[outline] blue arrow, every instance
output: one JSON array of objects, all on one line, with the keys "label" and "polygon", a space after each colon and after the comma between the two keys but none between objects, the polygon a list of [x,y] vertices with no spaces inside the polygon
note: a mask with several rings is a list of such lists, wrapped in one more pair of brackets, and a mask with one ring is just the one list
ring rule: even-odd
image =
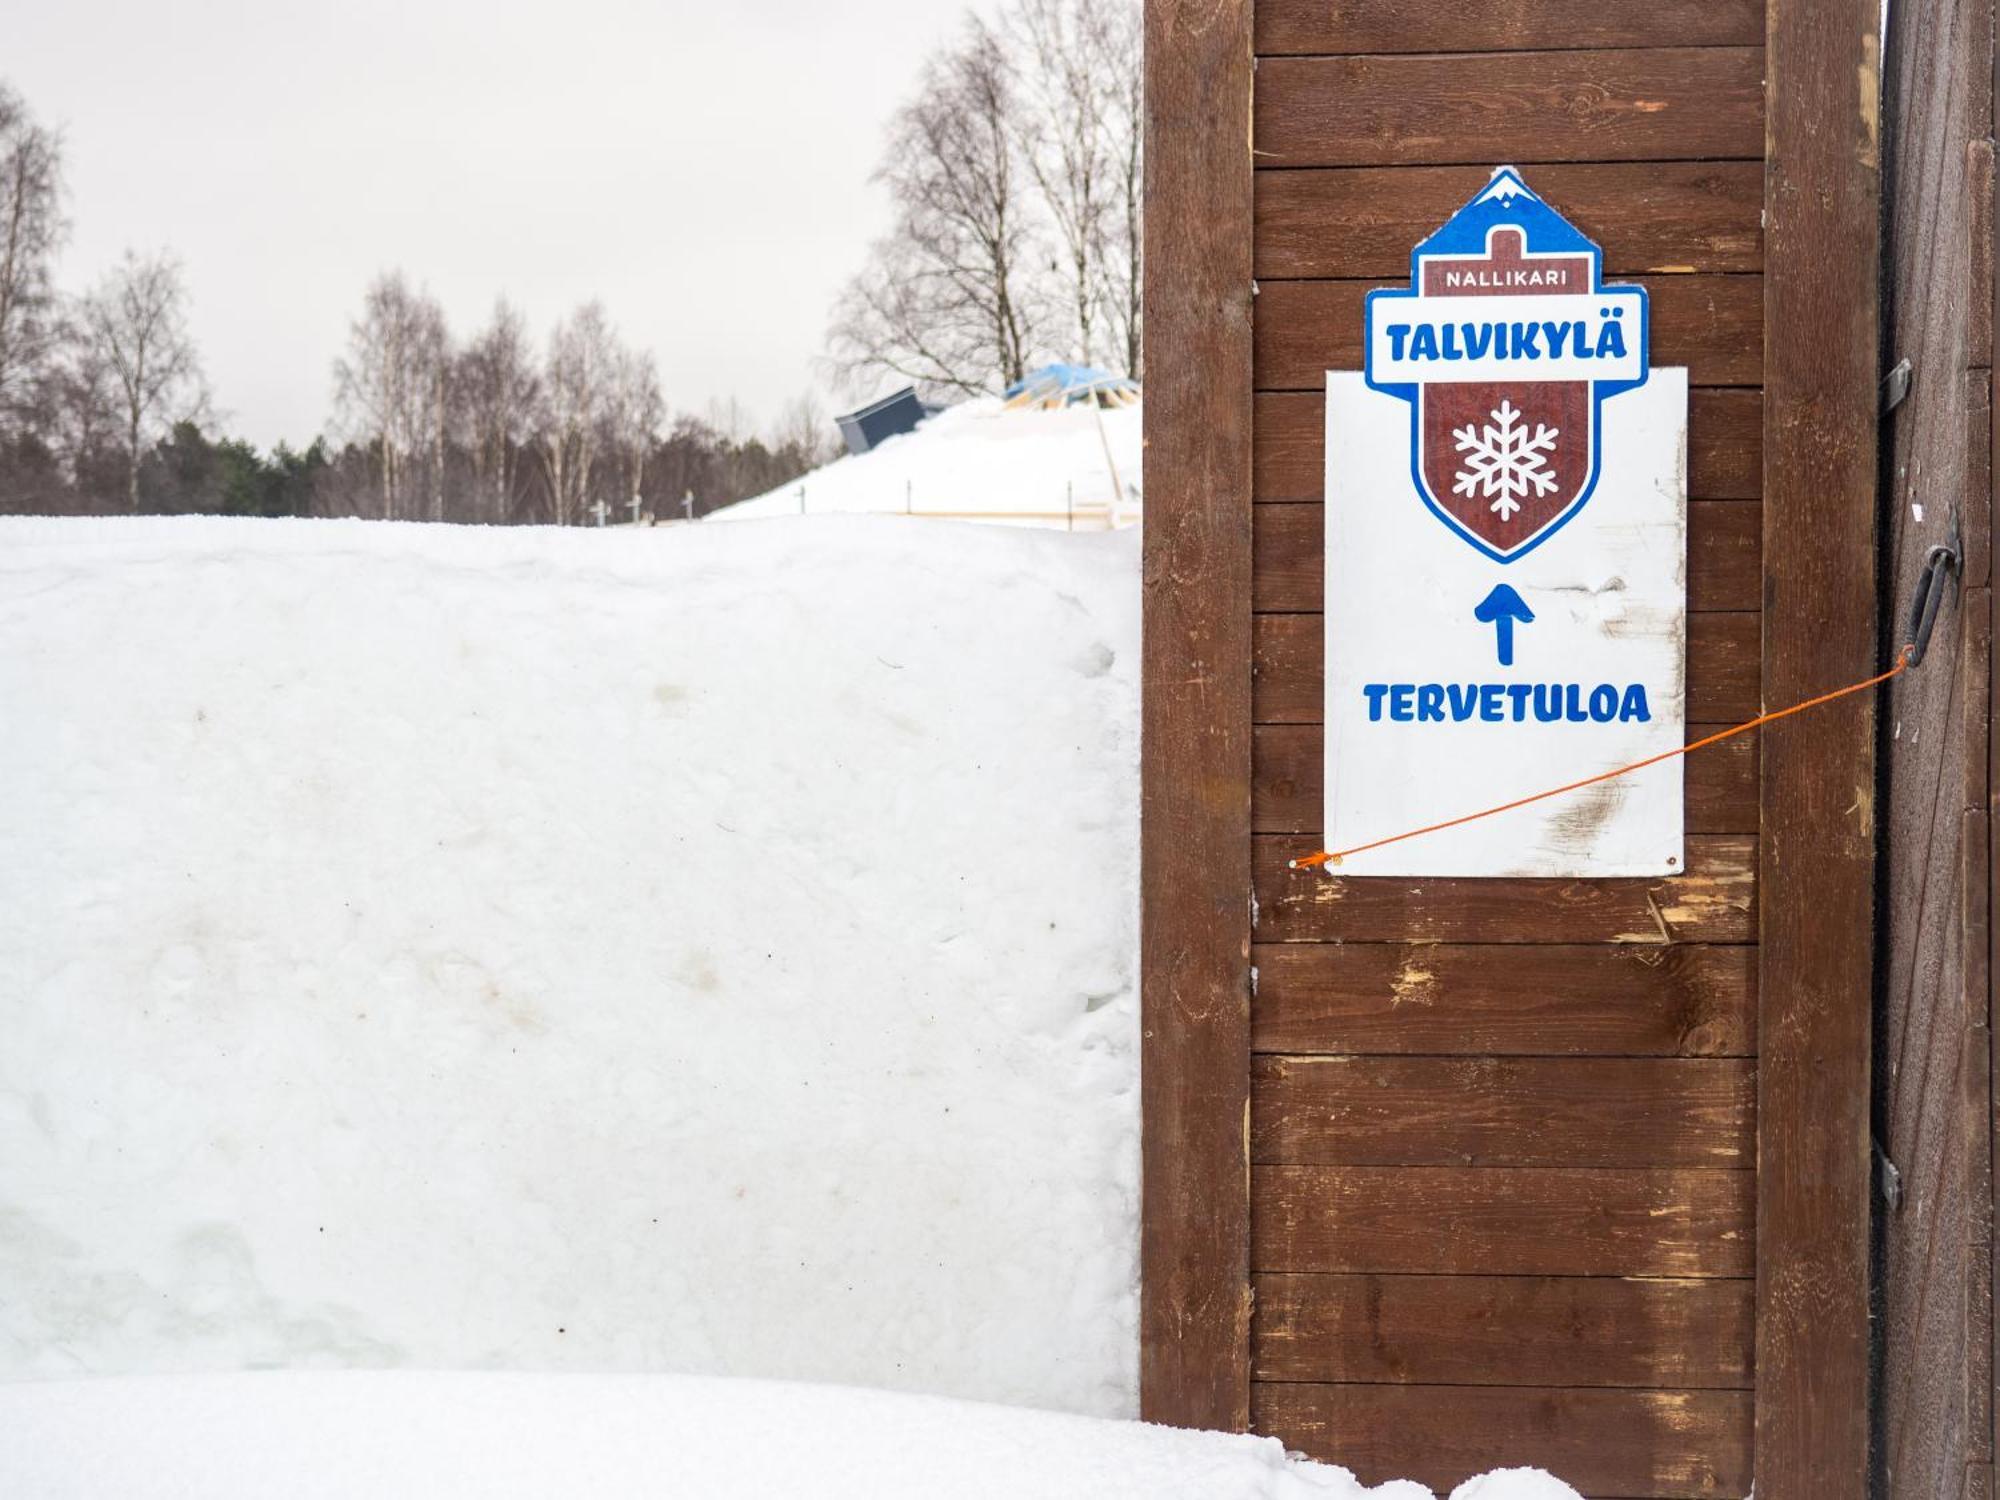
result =
[{"label": "blue arrow", "polygon": [[1483,623],[1493,623],[1496,631],[1496,644],[1499,664],[1506,667],[1513,664],[1513,635],[1515,622],[1530,623],[1535,617],[1514,589],[1503,583],[1496,586],[1474,610],[1475,618]]}]

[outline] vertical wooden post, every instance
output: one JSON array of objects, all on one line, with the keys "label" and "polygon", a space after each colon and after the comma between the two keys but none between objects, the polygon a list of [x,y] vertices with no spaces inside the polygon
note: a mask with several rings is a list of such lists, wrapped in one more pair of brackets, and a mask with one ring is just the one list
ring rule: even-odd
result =
[{"label": "vertical wooden post", "polygon": [[1146,0],[1145,476],[1141,958],[1143,1035],[1142,1414],[1155,1422],[1239,1430],[1248,1426],[1248,978],[1251,919],[1251,15],[1249,0]]},{"label": "vertical wooden post", "polygon": [[[1867,1488],[1869,1429],[1869,1111],[1876,784],[1873,698],[1862,695],[1775,728],[1762,743],[1760,875],[1760,1017],[1755,1485],[1759,1500],[1863,1500]],[[1766,350],[1763,695],[1767,704],[1791,702],[1877,671],[1876,532],[1880,144],[1878,0],[1771,0],[1767,11]]]},{"label": "vertical wooden post", "polygon": [[1875,1210],[1874,1493],[1882,1500],[1990,1496],[1992,1483],[1992,1056],[1988,852],[1990,645],[1992,34],[1988,0],[1899,0],[1888,15],[1884,62],[1883,368],[1908,360],[1915,378],[1883,428],[1882,591],[1887,625],[1902,629],[1913,583],[1935,547],[1956,538],[1963,552],[1922,668],[1898,680],[1877,709],[1894,727],[1877,738],[1883,762],[1873,1142],[1896,1170],[1900,1196]]}]

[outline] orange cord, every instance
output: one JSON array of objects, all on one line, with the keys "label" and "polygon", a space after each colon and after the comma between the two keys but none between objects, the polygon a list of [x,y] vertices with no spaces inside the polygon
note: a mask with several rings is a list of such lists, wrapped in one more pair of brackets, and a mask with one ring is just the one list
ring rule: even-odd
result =
[{"label": "orange cord", "polygon": [[1320,851],[1289,862],[1292,869],[1322,868],[1340,863],[1347,857],[1427,834],[1455,827],[1609,780],[1693,752],[1798,713],[1877,686],[1906,671],[1917,648],[1912,643],[1902,648],[1892,668],[1865,680],[1758,717],[1654,756],[1567,784],[1478,811],[1338,851]]}]

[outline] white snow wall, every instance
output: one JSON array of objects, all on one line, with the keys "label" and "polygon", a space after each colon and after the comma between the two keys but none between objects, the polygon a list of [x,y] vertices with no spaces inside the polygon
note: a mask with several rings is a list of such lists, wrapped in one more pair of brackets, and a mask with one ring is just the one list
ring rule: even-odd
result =
[{"label": "white snow wall", "polygon": [[0,1376],[337,1365],[672,1370],[859,1383],[1113,1415],[1135,1408],[1137,1155],[1136,962],[1138,540],[846,518],[648,531],[487,531],[357,522],[3,521],[0,535]]}]

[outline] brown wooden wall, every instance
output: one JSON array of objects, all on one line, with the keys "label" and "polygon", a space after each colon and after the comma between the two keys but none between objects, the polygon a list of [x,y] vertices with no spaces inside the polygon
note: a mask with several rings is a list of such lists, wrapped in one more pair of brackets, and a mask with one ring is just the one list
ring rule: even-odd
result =
[{"label": "brown wooden wall", "polygon": [[1652,294],[1654,362],[1691,370],[1689,714],[1691,733],[1754,715],[1759,705],[1764,61],[1762,0],[1454,7],[1263,0],[1256,6],[1254,531],[1256,931],[1251,1126],[1254,1426],[1374,1481],[1409,1475],[1441,1490],[1503,1463],[1550,1466],[1590,1495],[1738,1497],[1751,1487],[1753,1350],[1757,745],[1750,739],[1687,766],[1688,876],[1654,881],[1346,880],[1286,871],[1285,857],[1317,848],[1321,806],[1321,509],[1324,370],[1360,367],[1361,297],[1373,285],[1407,284],[1410,247],[1476,192],[1503,160],[1604,248],[1606,278],[1642,282]]},{"label": "brown wooden wall", "polygon": [[1880,1204],[1880,1325],[1883,1335],[1876,1459],[1881,1493],[1892,1500],[1991,1496],[1994,1443],[1992,1249],[1993,1092],[1990,863],[1992,607],[1990,578],[1993,130],[1993,32],[1990,5],[1959,0],[1900,0],[1891,13],[1887,67],[1887,360],[1911,360],[1910,395],[1887,420],[1889,576],[1903,604],[1931,546],[1949,542],[1955,521],[1966,554],[1961,594],[1947,601],[1923,667],[1896,683],[1887,707],[1883,933],[1876,1136],[1900,1188]]},{"label": "brown wooden wall", "polygon": [[[1515,1463],[1551,1467],[1592,1497],[1740,1497],[1827,1500],[1860,1495],[1865,1440],[1867,967],[1873,853],[1852,803],[1873,784],[1871,708],[1853,701],[1769,751],[1743,738],[1687,764],[1688,873],[1668,880],[1339,879],[1286,868],[1320,843],[1323,372],[1359,368],[1363,295],[1407,280],[1409,250],[1507,162],[1604,248],[1606,278],[1642,281],[1651,293],[1654,362],[1691,370],[1688,715],[1693,734],[1867,674],[1874,656],[1874,107],[1869,5],[1752,0],[1262,0],[1150,1],[1149,56],[1145,1006],[1144,1406],[1156,1420],[1254,1428],[1376,1481],[1407,1475],[1445,1491],[1473,1472]],[[1767,275],[1767,242],[1783,235],[1786,276]],[[1774,869],[1783,900],[1759,910]],[[1759,1153],[1782,1169],[1759,1188]]]}]

